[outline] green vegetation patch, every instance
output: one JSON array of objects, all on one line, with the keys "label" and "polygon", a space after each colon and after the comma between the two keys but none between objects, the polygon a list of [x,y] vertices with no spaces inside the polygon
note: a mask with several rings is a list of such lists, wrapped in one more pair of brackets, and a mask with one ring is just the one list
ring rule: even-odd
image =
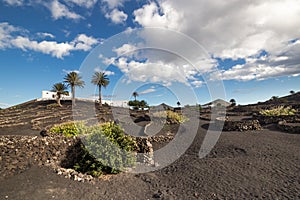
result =
[{"label": "green vegetation patch", "polygon": [[60,133],[68,137],[73,136],[81,135],[82,139],[81,150],[80,156],[76,158],[76,162],[73,168],[77,171],[82,173],[86,173],[94,176],[98,176],[104,173],[118,173],[129,168],[134,166],[136,159],[134,151],[138,148],[137,147],[135,140],[131,137],[125,134],[123,130],[120,126],[112,122],[108,122],[100,125],[90,126],[91,127],[86,126],[84,122],[71,122],[58,125],[51,128],[50,132],[55,133]]},{"label": "green vegetation patch", "polygon": [[76,122],[68,122],[53,126],[50,130],[49,132],[53,134],[59,133],[65,135],[63,136],[69,137],[76,136],[81,134],[85,134],[88,128],[85,124],[86,123],[82,121],[78,121]]},{"label": "green vegetation patch", "polygon": [[178,123],[183,123],[189,120],[188,118],[183,115],[180,114],[170,110],[165,110],[167,111],[162,111],[153,113],[153,116],[159,118],[164,118],[168,120],[174,121]]},{"label": "green vegetation patch", "polygon": [[[136,142],[130,137],[124,134],[124,132],[119,125],[112,123],[108,122],[103,124],[99,126],[94,126],[89,129],[87,135],[82,138],[85,148],[97,161],[98,165],[95,169],[100,169],[106,173],[117,173],[133,166],[136,160],[133,151],[136,150]],[[80,171],[89,173],[93,175],[98,173],[99,171],[94,170],[95,166],[91,165],[91,168],[85,168],[86,161],[85,156],[81,161],[76,164],[75,168]]]},{"label": "green vegetation patch", "polygon": [[294,109],[293,109],[290,107],[278,106],[280,107],[277,107],[273,109],[266,110],[262,110],[259,112],[261,115],[268,116],[288,116],[295,115],[297,111]]}]

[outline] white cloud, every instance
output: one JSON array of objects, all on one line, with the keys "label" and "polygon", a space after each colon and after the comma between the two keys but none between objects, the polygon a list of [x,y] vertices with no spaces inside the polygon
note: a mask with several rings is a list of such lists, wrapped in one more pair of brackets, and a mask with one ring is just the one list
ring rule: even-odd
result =
[{"label": "white cloud", "polygon": [[133,81],[144,82],[158,83],[162,83],[169,86],[173,82],[178,82],[188,84],[187,82],[189,77],[186,76],[184,69],[171,63],[167,64],[161,61],[152,62],[148,60],[149,61],[140,61],[132,60],[129,58],[121,57],[115,60],[114,65],[118,67],[125,75],[129,82]]},{"label": "white cloud", "polygon": [[[119,47],[112,48],[112,51],[117,55],[114,57],[106,57],[102,54],[99,55],[99,59],[106,65],[112,64],[119,68],[125,75],[125,82],[129,83],[133,81],[158,83],[167,86],[171,86],[174,81],[188,85],[190,81],[194,81],[195,85],[200,86],[200,82],[197,82],[197,77],[201,71],[204,72],[211,69],[215,64],[213,60],[205,57],[197,52],[193,61],[192,64],[188,62],[184,58],[177,55],[176,52],[169,52],[159,48],[152,48],[151,44],[149,48],[142,43],[135,44],[130,43],[126,44],[123,44]],[[196,49],[192,46],[187,41],[186,44],[192,52]],[[167,36],[172,37],[170,33]],[[191,65],[195,63],[195,66]],[[136,39],[140,42],[138,38]]]},{"label": "white cloud", "polygon": [[106,70],[104,71],[103,71],[106,75],[111,76],[115,75],[115,72]]},{"label": "white cloud", "polygon": [[0,24],[0,49],[13,48],[18,48],[24,50],[22,51],[32,50],[34,51],[52,55],[53,57],[62,58],[65,56],[69,55],[71,51],[87,51],[91,49],[95,45],[99,43],[97,39],[87,36],[84,34],[79,34],[73,41],[67,42],[60,42],[43,40],[41,41],[32,40],[27,36],[21,36],[20,33],[27,32],[26,30],[16,27],[15,27],[5,22]]},{"label": "white cloud", "polygon": [[153,88],[148,88],[150,89],[147,89],[138,93],[141,95],[142,95],[155,92],[157,91]]},{"label": "white cloud", "polygon": [[95,72],[102,72],[106,74],[107,76],[111,76],[115,75],[115,72],[107,70],[103,70],[99,67],[97,67],[93,70],[95,70]]},{"label": "white cloud", "polygon": [[37,36],[41,38],[45,38],[50,37],[48,38],[54,39],[55,37],[53,34],[49,33],[40,32],[36,34],[38,35]]},{"label": "white cloud", "polygon": [[228,70],[224,70],[219,73],[214,73],[211,75],[211,79],[234,80],[247,81],[256,79],[257,80],[262,80],[273,77],[286,76],[293,76],[300,73],[300,57],[299,59],[300,51],[300,44],[298,43],[288,44],[285,49],[279,49],[275,51],[268,55],[263,56],[258,58],[248,58],[246,64],[242,65],[237,65]]},{"label": "white cloud", "polygon": [[124,23],[127,19],[128,15],[122,11],[121,11],[117,9],[113,9],[110,13],[106,13],[105,16],[106,18],[111,20],[112,22],[116,24],[120,24]]},{"label": "white cloud", "polygon": [[141,8],[134,11],[133,14],[135,16],[134,21],[138,23],[144,27],[159,27],[177,29],[181,30],[180,29],[181,25],[180,23],[183,17],[183,15],[176,11],[167,1],[163,1],[160,5],[158,8],[158,6],[155,2],[151,2],[150,4],[145,5]]},{"label": "white cloud", "polygon": [[194,87],[198,88],[202,86],[204,84],[203,81],[195,80],[196,81],[192,81],[191,83]]},{"label": "white cloud", "polygon": [[31,50],[44,53],[45,54],[49,54],[53,56],[54,57],[61,58],[64,56],[65,56],[69,55],[71,50],[74,50],[74,46],[72,44],[68,43],[58,43],[54,41],[42,41],[40,42],[31,40],[28,38],[21,36],[19,36],[17,37],[11,41],[11,43],[14,47],[19,48],[23,50]]},{"label": "white cloud", "polygon": [[102,0],[102,2],[107,4],[110,9],[112,9],[123,6],[123,5],[126,0]]},{"label": "white cloud", "polygon": [[70,74],[68,73],[74,72],[78,74],[81,72],[78,70],[69,70],[63,69],[63,73],[66,74]]},{"label": "white cloud", "polygon": [[69,10],[68,7],[61,3],[57,0],[53,0],[53,1],[49,3],[45,3],[44,5],[48,8],[52,15],[53,19],[58,20],[56,19],[64,18],[76,20],[84,18],[83,17],[76,13]]},{"label": "white cloud", "polygon": [[14,32],[19,31],[19,28],[13,26],[8,24],[7,22],[2,22],[4,23],[0,23],[0,49],[4,49],[5,48],[10,47],[10,43],[9,42],[12,37],[11,34]]},{"label": "white cloud", "polygon": [[[237,66],[225,71],[221,71],[221,74],[214,73],[211,77],[222,77],[226,80],[231,79],[243,80],[264,79],[277,76],[299,74],[299,59],[296,53],[300,53],[296,47],[288,47],[287,42],[300,37],[300,5],[298,0],[270,0],[262,1],[258,0],[246,1],[190,0],[189,2],[176,0],[159,0],[161,1],[151,2],[134,11],[134,21],[143,27],[158,27],[172,29],[179,31],[191,37],[206,49],[209,54],[216,58],[223,58],[235,59],[239,58],[246,59],[247,63],[241,66]],[[176,47],[185,51],[189,51],[189,47],[184,42],[175,38],[169,37],[161,32],[155,32],[154,30],[152,34],[144,34],[144,36],[149,43],[159,43],[163,45]],[[204,62],[207,73],[217,63],[209,59]],[[263,50],[269,54],[268,58],[260,57],[250,63],[251,58],[256,56]],[[284,53],[289,55],[281,55],[279,49],[285,49]],[[176,63],[176,60],[170,61],[169,62]],[[161,38],[168,38],[162,41]]]},{"label": "white cloud", "polygon": [[22,0],[2,0],[7,4],[13,6],[19,6],[23,5],[24,1]]},{"label": "white cloud", "polygon": [[122,45],[122,46],[118,48],[114,48],[113,51],[116,52],[118,57],[121,56],[128,54],[131,54],[138,49],[137,48],[135,45],[129,44],[126,44]]},{"label": "white cloud", "polygon": [[97,0],[64,0],[65,2],[75,4],[81,7],[90,8],[91,8],[99,1]]},{"label": "white cloud", "polygon": [[98,44],[98,40],[92,37],[89,37],[84,34],[80,34],[75,38],[74,43],[75,41],[75,49],[80,50],[82,50],[87,51],[91,49],[93,45]]}]

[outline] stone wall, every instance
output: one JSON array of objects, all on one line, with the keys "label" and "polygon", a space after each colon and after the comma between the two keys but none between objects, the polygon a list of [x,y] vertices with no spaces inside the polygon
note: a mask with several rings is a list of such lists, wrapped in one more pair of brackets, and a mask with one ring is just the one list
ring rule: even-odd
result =
[{"label": "stone wall", "polygon": [[220,125],[224,123],[223,130],[224,131],[241,131],[257,130],[261,130],[262,128],[258,120],[251,120],[233,121],[225,120],[225,121],[221,119],[217,119],[215,123],[216,123],[216,125],[220,124]]},{"label": "stone wall", "polygon": [[296,134],[300,134],[300,123],[288,123],[285,121],[280,121],[277,126],[278,126],[279,129],[285,132]]},{"label": "stone wall", "polygon": [[297,115],[293,115],[287,116],[289,115],[283,116],[285,115],[281,116],[267,116],[256,114],[257,115],[253,115],[253,119],[255,119],[259,121],[261,125],[274,124],[276,124],[281,121],[285,121],[291,123],[293,123],[299,121],[300,117]]},{"label": "stone wall", "polygon": [[[71,137],[67,138],[61,135],[53,135],[48,137],[32,136],[0,136],[0,179],[15,174],[20,173],[34,165],[42,166],[43,165],[51,167],[58,174],[71,179],[84,182],[85,181],[91,182],[94,180],[91,176],[79,173],[72,169],[68,169],[76,163],[83,151],[81,147],[82,143],[79,137]],[[159,142],[166,142],[172,140],[171,136],[156,136],[152,137],[143,137],[135,138],[137,145],[136,151],[142,155],[138,160],[139,162],[146,163],[150,165],[154,164],[153,157],[153,150],[152,143]]]},{"label": "stone wall", "polygon": [[[80,144],[80,139],[75,137],[69,138],[59,135],[51,137],[25,136],[1,136],[0,139],[0,177],[4,177],[13,174],[20,173],[28,168],[33,165],[37,165],[40,166],[44,165],[52,167],[56,172],[61,173],[66,170],[61,168],[62,163],[66,163],[71,162],[73,158],[69,156],[70,150],[75,152],[79,150],[74,149],[79,142]],[[86,180],[92,180],[90,176],[86,176]],[[76,179],[76,175],[75,177],[73,172],[72,178]],[[70,174],[72,172],[69,169]]]}]

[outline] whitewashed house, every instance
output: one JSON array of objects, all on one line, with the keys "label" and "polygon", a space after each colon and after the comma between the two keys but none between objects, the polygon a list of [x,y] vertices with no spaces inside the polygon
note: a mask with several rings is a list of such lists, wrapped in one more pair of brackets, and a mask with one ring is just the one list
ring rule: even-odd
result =
[{"label": "whitewashed house", "polygon": [[[102,99],[102,104],[107,104],[114,107],[122,107],[126,108],[130,106],[128,106],[128,101],[126,100],[108,100]],[[36,100],[39,101],[52,100],[56,100],[56,92],[48,91],[42,91],[42,97]],[[61,100],[71,100],[72,98],[72,93],[68,92],[70,93],[67,95],[63,95],[61,96]],[[75,98],[78,100],[82,101],[95,102],[95,101],[98,102],[98,100],[96,99],[77,98]]]},{"label": "whitewashed house", "polygon": [[[129,107],[128,105],[128,101],[126,100],[108,100],[102,99],[102,104],[107,104],[114,107],[121,107],[125,108]],[[98,102],[98,100],[94,100],[97,102]]]},{"label": "whitewashed house", "polygon": [[[37,99],[41,101],[46,100],[56,100],[56,92],[48,91],[42,91],[42,97],[39,99]],[[61,100],[71,100],[72,98],[72,93],[68,92],[70,93],[67,95],[63,95],[61,96]]]}]

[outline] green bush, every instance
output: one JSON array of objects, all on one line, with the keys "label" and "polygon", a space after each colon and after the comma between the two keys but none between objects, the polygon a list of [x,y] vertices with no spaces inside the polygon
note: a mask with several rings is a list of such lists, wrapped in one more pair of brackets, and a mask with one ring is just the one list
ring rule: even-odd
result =
[{"label": "green bush", "polygon": [[85,125],[85,122],[81,121],[77,121],[79,122],[70,122],[64,123],[57,125],[53,126],[50,130],[50,133],[58,133],[62,134],[67,137],[69,137],[76,136],[80,134],[84,134],[86,132],[87,128]]},{"label": "green bush", "polygon": [[73,167],[76,171],[94,176],[98,176],[102,175],[105,170],[105,169],[102,163],[99,161],[92,155],[90,153],[85,147],[84,145],[81,145],[81,153],[79,157],[78,156],[77,161]]},{"label": "green bush", "polygon": [[162,111],[153,113],[153,116],[159,118],[164,118],[168,120],[176,121],[178,123],[183,123],[189,120],[188,119],[188,118],[182,115],[170,110],[166,110],[168,111]]},{"label": "green bush", "polygon": [[50,130],[51,133],[60,133],[68,137],[73,136],[82,135],[82,143],[81,148],[82,152],[78,158],[76,159],[77,161],[73,167],[77,171],[95,176],[100,176],[103,172],[108,173],[117,173],[125,169],[133,166],[136,158],[133,154],[137,147],[136,143],[131,137],[126,135],[119,125],[114,124],[116,123],[110,122],[106,123],[89,127],[84,124],[86,123],[79,121],[81,122],[73,122],[65,123],[52,127]]},{"label": "green bush", "polygon": [[297,111],[294,109],[293,109],[290,107],[279,106],[279,107],[273,109],[267,110],[262,110],[259,112],[261,115],[268,116],[280,116],[295,115]]},{"label": "green bush", "polygon": [[[81,162],[76,165],[77,170],[81,171],[85,171],[93,175],[98,174],[100,169],[107,173],[117,173],[125,169],[133,166],[135,162],[135,157],[132,153],[136,148],[136,144],[134,140],[130,137],[125,135],[123,131],[120,126],[110,122],[103,124],[99,126],[94,126],[89,128],[86,135],[84,136],[82,140],[85,145],[85,148],[89,153],[96,161],[89,165],[90,157],[86,155]],[[85,167],[88,163],[89,167]]]}]

